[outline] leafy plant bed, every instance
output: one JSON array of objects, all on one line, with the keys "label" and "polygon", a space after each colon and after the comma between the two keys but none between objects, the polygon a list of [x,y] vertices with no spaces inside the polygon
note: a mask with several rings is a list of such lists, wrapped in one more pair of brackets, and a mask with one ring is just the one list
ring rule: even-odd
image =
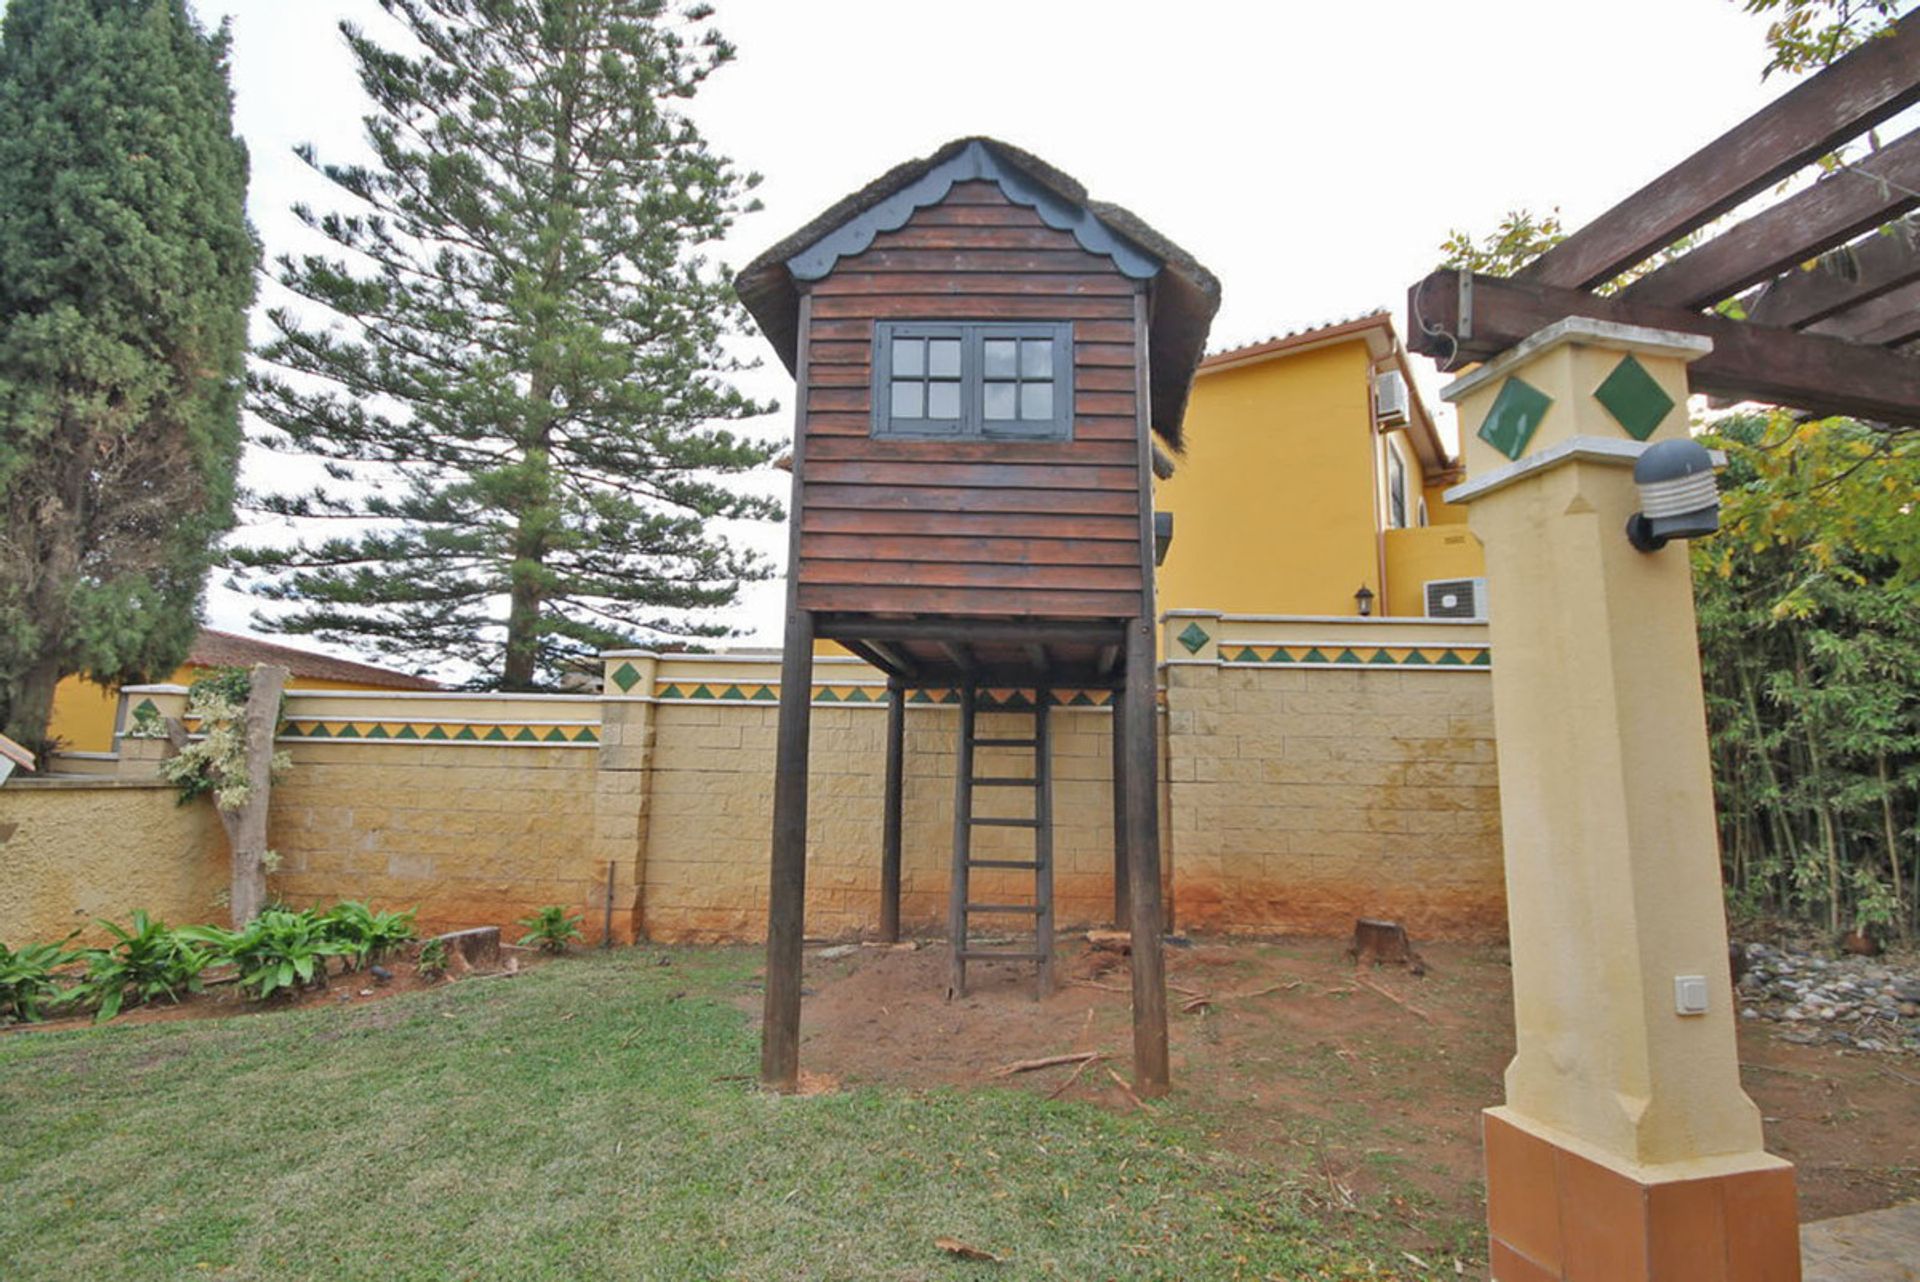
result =
[{"label": "leafy plant bed", "polygon": [[[240,985],[238,968],[231,964],[209,968],[201,973],[201,991],[182,993],[177,1001],[162,1001],[124,1008],[110,1021],[114,1026],[141,1025],[269,1013],[321,1006],[361,1006],[408,994],[484,978],[503,976],[503,972],[481,972],[465,975],[430,970],[424,973],[411,954],[380,963],[392,978],[380,980],[369,970],[351,971],[341,959],[329,959],[325,987],[302,987],[280,991],[264,999],[256,998]],[[0,1026],[0,1036],[86,1027],[97,1022],[93,1012],[79,1011],[31,1022]],[[553,960],[532,949],[508,948],[509,962],[515,972],[527,971]]]}]

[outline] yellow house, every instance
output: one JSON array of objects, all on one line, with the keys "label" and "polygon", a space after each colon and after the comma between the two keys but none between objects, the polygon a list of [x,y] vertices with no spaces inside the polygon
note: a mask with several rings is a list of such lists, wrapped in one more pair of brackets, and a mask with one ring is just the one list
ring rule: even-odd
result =
[{"label": "yellow house", "polygon": [[1481,547],[1467,529],[1465,509],[1445,503],[1441,493],[1464,478],[1459,462],[1448,453],[1412,380],[1406,354],[1385,311],[1211,355],[1197,370],[1187,411],[1185,456],[1156,490],[1156,509],[1173,514],[1173,538],[1157,580],[1159,609],[1205,609],[1254,614],[1473,618],[1486,613]]},{"label": "yellow house", "polygon": [[[249,667],[257,663],[277,663],[289,669],[288,689],[436,691],[442,687],[432,680],[244,636],[205,628],[200,630],[188,657],[166,681],[185,686],[212,669],[227,667]],[[63,679],[56,688],[48,732],[66,752],[112,752],[123,697],[118,690],[75,675]]]}]

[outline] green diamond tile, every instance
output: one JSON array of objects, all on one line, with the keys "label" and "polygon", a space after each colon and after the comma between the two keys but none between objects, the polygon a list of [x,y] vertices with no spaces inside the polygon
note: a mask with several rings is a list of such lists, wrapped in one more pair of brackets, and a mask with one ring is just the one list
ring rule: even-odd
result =
[{"label": "green diamond tile", "polygon": [[1190,654],[1196,654],[1211,640],[1210,635],[1195,622],[1190,622],[1186,628],[1175,637],[1187,650]]},{"label": "green diamond tile", "polygon": [[1478,432],[1478,436],[1510,459],[1518,460],[1544,418],[1553,400],[1549,396],[1516,377],[1509,377],[1503,385]]},{"label": "green diamond tile", "polygon": [[1595,397],[1632,437],[1645,441],[1674,407],[1675,402],[1633,356],[1626,355],[1595,391]]},{"label": "green diamond tile", "polygon": [[160,715],[157,705],[150,699],[144,699],[133,709],[133,715],[137,717],[156,717]]},{"label": "green diamond tile", "polygon": [[630,663],[624,662],[610,674],[613,681],[622,693],[630,693],[634,687],[641,679],[641,673]]}]

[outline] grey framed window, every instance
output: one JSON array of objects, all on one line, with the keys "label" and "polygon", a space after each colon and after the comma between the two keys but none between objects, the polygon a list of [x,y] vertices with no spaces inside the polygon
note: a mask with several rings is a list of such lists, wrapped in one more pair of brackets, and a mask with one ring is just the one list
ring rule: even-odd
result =
[{"label": "grey framed window", "polygon": [[1071,440],[1073,335],[1071,322],[935,322],[876,321],[874,334],[872,432],[875,437]]},{"label": "grey framed window", "polygon": [[1397,449],[1389,441],[1387,448],[1389,515],[1389,527],[1395,529],[1407,529],[1407,483],[1406,466]]}]

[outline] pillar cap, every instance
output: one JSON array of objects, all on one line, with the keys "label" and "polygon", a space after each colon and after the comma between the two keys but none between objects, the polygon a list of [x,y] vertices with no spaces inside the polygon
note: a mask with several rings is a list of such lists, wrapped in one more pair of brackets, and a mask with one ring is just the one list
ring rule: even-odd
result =
[{"label": "pillar cap", "polygon": [[[1582,435],[1558,442],[1538,452],[1446,490],[1443,495],[1446,502],[1454,504],[1467,503],[1515,483],[1531,475],[1574,461],[1596,462],[1621,466],[1634,466],[1650,448],[1651,444],[1606,437]],[[1709,450],[1707,454],[1715,469],[1724,468],[1727,460],[1723,451]]]},{"label": "pillar cap", "polygon": [[1559,346],[1573,344],[1647,355],[1673,357],[1689,363],[1709,353],[1714,346],[1711,337],[1684,332],[1631,325],[1585,317],[1570,317],[1543,328],[1478,368],[1450,382],[1439,391],[1442,399],[1452,403]]}]

